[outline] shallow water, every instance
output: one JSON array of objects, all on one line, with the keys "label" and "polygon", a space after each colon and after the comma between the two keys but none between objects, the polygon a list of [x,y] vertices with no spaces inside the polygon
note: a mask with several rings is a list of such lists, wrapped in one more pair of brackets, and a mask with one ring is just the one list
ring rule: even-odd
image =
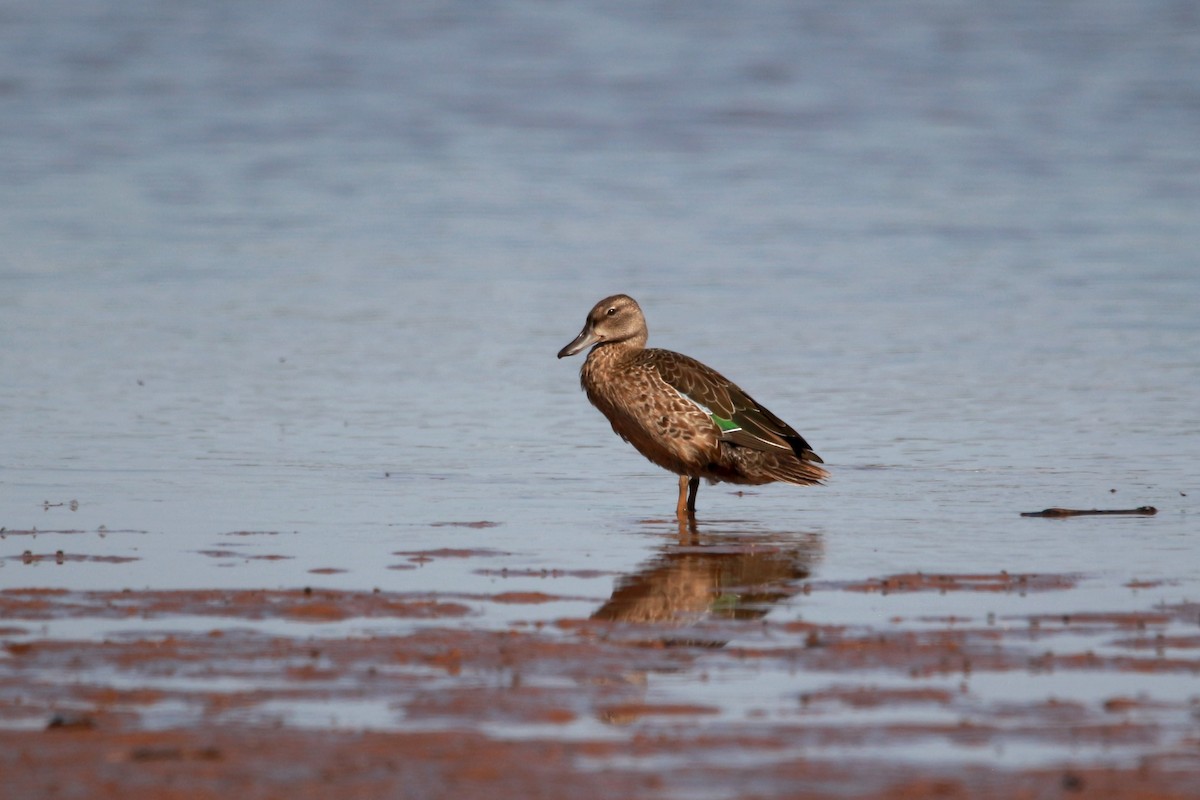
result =
[{"label": "shallow water", "polygon": [[[698,551],[730,548],[723,570],[757,545],[783,557],[743,565],[773,588],[745,613],[768,621],[920,626],[922,619],[1149,610],[1200,596],[1200,403],[1200,83],[1200,18],[1180,4],[1099,2],[1067,9],[1036,3],[829,7],[815,3],[601,9],[547,3],[342,5],[295,1],[273,4],[7,5],[0,13],[0,318],[0,587],[59,587],[80,590],[317,587],[446,593],[473,599],[465,625],[495,627],[592,616],[622,587],[654,576],[693,581],[705,556],[681,547],[671,519],[676,482],[619,441],[577,388],[579,360],[554,360],[598,297],[620,290],[636,296],[647,312],[653,345],[682,350],[725,372],[804,434],[834,473],[827,487],[701,487]],[[907,572],[983,574],[1003,571],[1077,576],[1065,593],[795,593],[805,581],[859,581]],[[650,696],[708,702],[740,715],[754,690],[780,699],[831,681],[758,664],[753,675],[726,668],[721,697],[690,671],[649,688]],[[1140,691],[1135,675],[1065,685],[1021,682],[1026,698],[1075,692],[1086,702]],[[1155,517],[1020,519],[1021,510],[1157,506]],[[1194,672],[1144,689],[1174,702],[1200,694]],[[553,598],[531,606],[492,602],[496,592],[544,592]],[[115,622],[84,617],[63,635],[104,636]],[[915,755],[954,761],[964,748],[945,742]],[[1006,695],[973,675],[980,709]],[[1005,763],[1031,763],[1046,755],[1013,745]]]}]

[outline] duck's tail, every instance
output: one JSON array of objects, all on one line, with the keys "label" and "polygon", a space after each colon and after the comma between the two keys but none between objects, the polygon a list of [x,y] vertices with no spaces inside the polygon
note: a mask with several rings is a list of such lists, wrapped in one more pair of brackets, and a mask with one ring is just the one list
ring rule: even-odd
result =
[{"label": "duck's tail", "polygon": [[739,447],[730,447],[727,454],[737,474],[737,478],[726,478],[732,482],[761,484],[778,481],[799,485],[807,485],[818,484],[830,477],[830,473],[819,465],[821,459],[808,449],[803,458],[788,452],[769,452]]}]

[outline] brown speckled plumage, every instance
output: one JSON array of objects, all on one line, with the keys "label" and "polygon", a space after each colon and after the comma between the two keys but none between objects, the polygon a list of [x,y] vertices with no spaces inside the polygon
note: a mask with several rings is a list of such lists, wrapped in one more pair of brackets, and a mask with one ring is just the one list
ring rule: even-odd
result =
[{"label": "brown speckled plumage", "polygon": [[590,401],[607,417],[614,431],[654,463],[681,476],[678,515],[694,513],[698,478],[742,484],[761,484],[779,481],[802,485],[818,483],[829,475],[820,465],[821,461],[801,435],[719,373],[690,357],[668,350],[645,348],[647,329],[640,306],[627,295],[616,295],[600,301],[591,311],[580,335],[558,353],[559,359],[593,346],[581,370],[581,383]]}]

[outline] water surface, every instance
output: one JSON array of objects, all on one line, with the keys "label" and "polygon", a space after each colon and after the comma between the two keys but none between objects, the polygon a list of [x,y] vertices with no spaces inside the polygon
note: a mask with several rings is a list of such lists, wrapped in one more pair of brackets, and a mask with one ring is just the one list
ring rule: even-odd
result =
[{"label": "water surface", "polygon": [[[617,439],[577,388],[578,361],[554,360],[598,297],[630,292],[647,310],[652,344],[684,351],[725,372],[802,432],[834,473],[827,487],[701,487],[698,548],[761,544],[796,556],[749,617],[887,626],[893,620],[1147,609],[1197,598],[1200,353],[1200,20],[1179,3],[863,4],[648,5],[615,9],[549,3],[338,5],[293,0],[272,4],[7,4],[0,12],[0,368],[0,588],[140,589],[316,587],[473,595],[540,590],[560,600],[516,607],[475,600],[469,626],[591,616],[637,576],[697,568],[670,520],[676,483]],[[855,581],[902,573],[1002,572],[1077,575],[1070,593],[965,595],[793,594],[805,580]],[[831,678],[732,672],[716,700],[690,672],[653,690],[671,698],[704,696],[736,715],[751,689],[790,698]],[[1143,691],[1175,702],[1198,694],[1194,675],[1145,687],[1126,676],[1064,685],[1030,681],[1026,697],[1076,692],[1086,702]],[[1033,520],[1017,514],[1050,506],[1126,508],[1155,505],[1156,517]],[[1006,693],[978,674],[970,682],[983,708]],[[114,623],[101,619],[73,625],[101,637]],[[441,547],[473,555],[412,560]],[[1014,747],[1010,762],[1036,762],[1038,753]],[[63,554],[131,559],[54,561]],[[962,757],[948,744],[932,757]]]}]

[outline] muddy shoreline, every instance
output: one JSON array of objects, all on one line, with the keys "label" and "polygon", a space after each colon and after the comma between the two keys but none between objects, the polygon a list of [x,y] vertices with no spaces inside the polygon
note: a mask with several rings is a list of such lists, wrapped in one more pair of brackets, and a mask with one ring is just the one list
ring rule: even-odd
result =
[{"label": "muddy shoreline", "polygon": [[[744,612],[646,621],[647,587],[617,587],[633,621],[622,620],[610,600],[608,616],[480,628],[471,610],[481,603],[538,606],[556,599],[551,593],[501,592],[490,596],[420,595],[316,589],[80,592],[31,589],[0,590],[0,763],[9,796],[165,797],[474,796],[554,797],[567,784],[573,797],[767,796],[856,797],[1191,797],[1200,781],[1199,699],[1117,692],[1089,702],[1035,696],[999,704],[976,695],[972,676],[1095,675],[1165,676],[1200,683],[1200,606],[1186,603],[1137,612],[1083,613],[982,620],[951,616],[876,626],[748,619]],[[806,595],[923,592],[1070,592],[1077,575],[897,575],[857,582],[804,581],[785,589]],[[756,672],[832,676],[822,688],[784,694],[786,706],[727,707],[721,688],[726,676]],[[676,700],[648,688],[681,676],[713,686]],[[1033,765],[996,756],[1040,747],[1065,754]],[[56,633],[55,624],[92,620],[103,635],[80,638]],[[910,753],[946,746],[975,757],[947,759]],[[674,592],[684,613],[697,592]],[[1107,644],[1079,650],[1081,640]]]}]

